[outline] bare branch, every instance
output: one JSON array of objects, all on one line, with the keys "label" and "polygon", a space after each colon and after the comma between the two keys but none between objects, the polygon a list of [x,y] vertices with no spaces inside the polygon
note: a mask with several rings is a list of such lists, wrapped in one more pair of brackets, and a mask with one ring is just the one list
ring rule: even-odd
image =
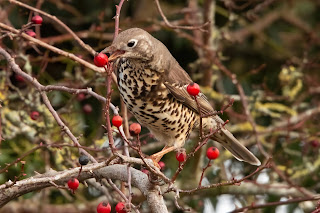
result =
[{"label": "bare branch", "polygon": [[20,36],[25,39],[30,41],[54,52],[60,55],[62,55],[71,59],[83,65],[88,68],[93,70],[97,72],[104,72],[104,68],[100,68],[84,60],[71,53],[66,52],[60,49],[43,42],[24,33],[22,33],[19,35],[20,31],[2,23],[0,23],[0,28],[4,29],[10,32],[15,34]]},{"label": "bare branch", "polygon": [[95,55],[96,51],[92,49],[89,45],[85,44],[72,30],[55,16],[53,16],[43,11],[15,0],[9,0],[10,3],[15,4],[19,6],[24,7],[35,12],[43,15],[51,19],[57,23],[64,28],[67,32],[71,34],[74,39],[85,49],[90,53],[92,54],[90,55]]},{"label": "bare branch", "polygon": [[176,26],[171,24],[166,17],[163,12],[160,5],[159,0],[155,0],[155,2],[157,6],[157,8],[164,21],[167,27],[168,26],[170,28],[175,29],[179,29],[194,30],[198,30],[205,31],[204,29],[208,24],[209,26],[210,22],[207,22],[199,26]]},{"label": "bare branch", "polygon": [[[72,176],[76,176],[79,172],[79,168],[74,168],[74,169],[62,171],[61,172],[51,171],[42,175],[37,175],[30,178],[19,181],[9,188],[6,186],[10,183],[7,183],[0,185],[0,207],[1,207],[11,200],[29,192],[34,191],[40,190],[44,188],[52,186],[52,182],[58,185],[64,185]],[[136,187],[146,196],[151,212],[156,213],[164,213],[168,212],[162,196],[160,194],[159,187],[155,186],[149,182],[147,175],[140,171],[130,167],[132,178],[132,184]],[[87,165],[83,167],[82,171],[79,177],[79,181],[83,181],[94,177],[98,177],[112,179],[116,179],[127,182],[128,178],[127,173],[127,165],[113,165],[107,166],[105,162]]]}]

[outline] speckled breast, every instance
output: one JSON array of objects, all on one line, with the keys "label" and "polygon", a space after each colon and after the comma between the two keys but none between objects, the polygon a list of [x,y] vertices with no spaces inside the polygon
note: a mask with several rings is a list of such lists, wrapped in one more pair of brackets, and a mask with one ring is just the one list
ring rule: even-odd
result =
[{"label": "speckled breast", "polygon": [[134,114],[138,121],[150,129],[153,133],[158,132],[162,132],[163,134],[167,134],[175,138],[185,139],[189,134],[195,122],[195,115],[192,110],[191,110],[178,101],[171,95],[166,87],[161,80],[162,72],[152,70],[146,67],[138,67],[133,63],[128,60],[121,58],[116,63],[116,72],[118,83],[118,87],[123,100],[130,111]]}]

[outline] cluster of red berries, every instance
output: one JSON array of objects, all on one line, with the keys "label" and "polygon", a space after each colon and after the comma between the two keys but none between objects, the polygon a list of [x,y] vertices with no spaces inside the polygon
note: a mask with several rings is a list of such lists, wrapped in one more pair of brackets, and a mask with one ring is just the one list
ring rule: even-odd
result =
[{"label": "cluster of red berries", "polygon": [[[109,203],[101,202],[97,207],[97,213],[110,213],[111,211],[111,207]],[[117,213],[126,213],[125,207],[125,203],[121,202],[120,202],[116,205],[115,209]]]},{"label": "cluster of red berries", "polygon": [[[37,15],[36,15],[32,17],[31,21],[32,23],[37,25],[41,25],[43,21],[43,18],[41,16]],[[32,37],[36,37],[36,34],[33,30],[29,29],[31,30],[28,30],[27,29],[26,34]]]},{"label": "cluster of red berries", "polygon": [[[218,149],[215,147],[209,147],[207,150],[206,155],[209,160],[213,160],[218,158],[220,153]],[[180,163],[185,161],[187,157],[186,153],[184,149],[179,150],[176,154],[176,158],[179,162]]]},{"label": "cluster of red berries", "polygon": [[[84,104],[82,108],[83,112],[86,114],[90,114],[93,110],[92,106],[89,104]],[[79,93],[78,95],[77,93],[76,99],[81,102],[82,101],[85,99],[86,99],[86,94],[84,93]]]},{"label": "cluster of red berries", "polygon": [[[135,136],[141,133],[141,125],[138,123],[132,123],[129,127],[129,131],[132,136]],[[113,126],[117,127],[118,129],[122,124],[123,120],[121,116],[119,115],[115,115],[114,117],[113,115],[112,122]]]}]

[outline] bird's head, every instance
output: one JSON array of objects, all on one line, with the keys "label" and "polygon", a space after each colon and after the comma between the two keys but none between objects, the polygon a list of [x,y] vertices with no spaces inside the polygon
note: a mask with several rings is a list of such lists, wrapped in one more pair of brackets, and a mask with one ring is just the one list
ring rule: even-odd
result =
[{"label": "bird's head", "polygon": [[165,62],[165,59],[171,59],[172,56],[166,47],[162,43],[147,32],[139,28],[132,28],[122,32],[116,37],[111,45],[101,52],[110,54],[109,61],[114,61],[120,58],[125,58],[130,60],[143,61],[148,63],[155,68],[167,69],[163,65],[171,63]]}]

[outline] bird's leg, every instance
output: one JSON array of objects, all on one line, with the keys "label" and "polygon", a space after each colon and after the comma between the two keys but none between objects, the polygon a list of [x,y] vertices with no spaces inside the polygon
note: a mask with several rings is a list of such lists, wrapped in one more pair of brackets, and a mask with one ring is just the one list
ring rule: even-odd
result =
[{"label": "bird's leg", "polygon": [[153,162],[158,164],[158,163],[161,159],[163,156],[164,155],[170,152],[175,150],[176,148],[173,146],[165,146],[161,151],[154,154],[149,157],[153,160]]}]

